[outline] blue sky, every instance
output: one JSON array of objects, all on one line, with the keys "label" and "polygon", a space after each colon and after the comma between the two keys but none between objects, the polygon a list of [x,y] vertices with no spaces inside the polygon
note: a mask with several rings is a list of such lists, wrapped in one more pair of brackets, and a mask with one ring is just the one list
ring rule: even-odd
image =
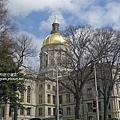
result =
[{"label": "blue sky", "polygon": [[[40,50],[42,43],[44,39],[50,32],[52,27],[51,24],[53,23],[54,19],[54,14],[58,15],[57,16],[57,19],[60,24],[60,30],[64,30],[66,26],[71,25],[90,25],[95,27],[99,27],[110,26],[116,29],[120,29],[120,0],[10,0],[9,4],[9,8],[11,13],[14,17],[18,25],[20,33],[25,33],[32,37],[35,44],[37,44],[39,49]],[[37,64],[35,65],[39,64],[39,54],[37,58],[30,60],[29,58],[29,63],[31,62]]]}]

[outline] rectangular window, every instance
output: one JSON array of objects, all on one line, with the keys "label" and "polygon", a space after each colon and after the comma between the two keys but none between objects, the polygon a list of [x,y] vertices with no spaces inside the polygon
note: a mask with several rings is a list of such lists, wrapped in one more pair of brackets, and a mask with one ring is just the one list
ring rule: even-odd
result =
[{"label": "rectangular window", "polygon": [[59,103],[62,104],[62,95],[60,95],[59,98]]},{"label": "rectangular window", "polygon": [[[119,87],[120,87],[117,83],[116,85],[116,89],[118,96],[119,94]],[[119,79],[120,81],[120,77],[119,75]]]},{"label": "rectangular window", "polygon": [[93,118],[94,117],[90,116],[89,115],[88,120],[93,120]]},{"label": "rectangular window", "polygon": [[39,104],[43,103],[42,102],[42,94],[40,94],[39,97]]},{"label": "rectangular window", "polygon": [[38,109],[39,113],[39,116],[42,116],[42,108],[40,108]]},{"label": "rectangular window", "polygon": [[27,88],[27,102],[30,103],[30,93],[31,89],[29,85]]},{"label": "rectangular window", "polygon": [[2,117],[6,116],[5,115],[5,109],[6,108],[2,107]]},{"label": "rectangular window", "polygon": [[50,86],[51,85],[47,84],[47,89],[50,90]]},{"label": "rectangular window", "polygon": [[55,104],[55,95],[53,95],[53,104]]},{"label": "rectangular window", "polygon": [[39,90],[42,90],[43,89],[43,85],[41,85],[43,84],[39,85]]},{"label": "rectangular window", "polygon": [[24,115],[24,108],[20,108],[20,115]]},{"label": "rectangular window", "polygon": [[27,108],[27,115],[31,115],[31,108]]},{"label": "rectangular window", "polygon": [[53,108],[53,114],[55,117],[56,113],[56,108]]},{"label": "rectangular window", "polygon": [[70,103],[70,94],[66,94],[66,103]]},{"label": "rectangular window", "polygon": [[71,108],[69,107],[68,106],[66,112],[67,110],[67,115],[70,115],[71,113]]},{"label": "rectangular window", "polygon": [[48,93],[47,98],[48,103],[50,103],[50,95]]},{"label": "rectangular window", "polygon": [[30,103],[30,96],[27,96],[27,102]]},{"label": "rectangular window", "polygon": [[120,100],[119,102],[119,110],[120,108]]},{"label": "rectangular window", "polygon": [[55,86],[54,87],[53,85],[52,90],[55,91]]},{"label": "rectangular window", "polygon": [[93,107],[92,103],[88,103],[88,109],[89,113],[91,111],[93,111]]},{"label": "rectangular window", "polygon": [[110,103],[108,108],[110,111],[111,108]]},{"label": "rectangular window", "polygon": [[22,91],[21,94],[21,102],[24,102],[24,91]]},{"label": "rectangular window", "polygon": [[51,108],[48,108],[48,115],[51,115]]},{"label": "rectangular window", "polygon": [[87,91],[87,96],[88,98],[92,98],[92,88],[88,88]]}]

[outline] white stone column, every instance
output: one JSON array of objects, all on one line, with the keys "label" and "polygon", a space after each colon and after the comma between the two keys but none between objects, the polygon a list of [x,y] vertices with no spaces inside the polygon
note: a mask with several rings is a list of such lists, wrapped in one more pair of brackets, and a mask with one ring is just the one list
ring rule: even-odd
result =
[{"label": "white stone column", "polygon": [[0,106],[0,119],[2,119],[2,108]]},{"label": "white stone column", "polygon": [[11,105],[7,104],[5,106],[5,117],[4,115],[5,119],[5,120],[9,120],[9,106]]}]

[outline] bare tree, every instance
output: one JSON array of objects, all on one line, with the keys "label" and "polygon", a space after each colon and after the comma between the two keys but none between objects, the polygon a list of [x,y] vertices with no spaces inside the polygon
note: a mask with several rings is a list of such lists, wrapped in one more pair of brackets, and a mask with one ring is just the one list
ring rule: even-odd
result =
[{"label": "bare tree", "polygon": [[[21,107],[20,101],[19,97],[18,92],[21,92],[25,90],[24,87],[24,78],[23,81],[19,80],[19,78],[24,77],[20,72],[21,72],[21,67],[25,66],[23,63],[26,58],[33,57],[35,56],[36,50],[37,49],[34,45],[31,38],[29,36],[25,35],[23,35],[16,37],[14,33],[16,32],[16,26],[14,22],[13,24],[13,20],[9,13],[9,11],[6,7],[7,3],[8,5],[8,0],[1,0],[0,3],[0,73],[5,73],[5,75],[0,74],[1,79],[0,84],[0,104],[10,104],[14,112],[14,120],[17,120],[17,111],[19,107]],[[9,80],[6,78],[13,78],[11,76],[14,72],[15,74],[16,80]],[[7,80],[1,80],[5,78]]]},{"label": "bare tree", "polygon": [[[13,20],[9,13],[8,9],[6,8],[6,4],[9,2],[6,0],[1,0],[0,3],[0,49],[1,47],[0,51],[0,55],[1,57],[3,53],[8,52],[8,48],[9,50],[13,45],[14,43],[13,42],[12,35],[15,31],[16,30],[15,23],[13,25]],[[2,47],[5,46],[7,47]]]},{"label": "bare tree", "polygon": [[16,45],[15,44],[14,58],[16,63],[18,67],[26,67],[23,62],[24,62],[24,60],[31,57],[35,57],[37,54],[37,46],[35,46],[33,42],[31,37],[30,37],[25,34],[23,34],[21,35],[17,37],[16,37],[15,41]]},{"label": "bare tree", "polygon": [[94,51],[98,51],[98,50],[102,51],[101,58],[98,60],[96,60],[100,63],[96,63],[97,73],[98,86],[98,90],[100,91],[103,96],[104,102],[104,120],[106,120],[108,117],[108,109],[110,101],[110,99],[112,95],[113,89],[118,81],[120,81],[118,75],[119,77],[120,65],[120,35],[120,31],[117,31],[110,28],[103,28],[99,29],[96,29],[94,35],[94,43],[95,43],[93,47]]},{"label": "bare tree", "polygon": [[[76,102],[75,109],[75,117],[76,119],[80,118],[79,112],[80,106],[80,101],[83,93],[83,89],[84,85],[89,79],[93,71],[93,58],[90,52],[92,49],[91,44],[93,43],[92,39],[93,35],[93,29],[90,27],[83,27],[77,26],[79,27],[69,26],[64,33],[65,33],[64,35],[66,36],[69,42],[70,49],[71,50],[66,52],[67,58],[68,58],[66,66],[68,68],[69,65],[71,70],[70,69],[66,82],[62,81],[64,82],[61,81],[61,84],[68,90],[72,93],[74,97]],[[96,54],[94,59],[98,57],[100,55]]]},{"label": "bare tree", "polygon": [[[101,87],[102,85],[101,89],[99,85],[98,86],[98,90],[102,93],[104,101],[104,120],[106,120],[107,119],[109,102],[110,100],[112,91],[115,84],[118,80],[120,57],[120,32],[112,29],[110,28],[105,28],[93,29],[89,27],[77,27],[69,26],[66,30],[64,35],[68,38],[71,51],[67,51],[66,53],[69,60],[67,60],[67,64],[71,64],[66,67],[70,66],[70,71],[67,78],[66,82],[61,82],[62,85],[73,94],[76,101],[75,118],[79,118],[79,110],[80,100],[83,93],[83,88],[85,83],[89,80],[94,79],[93,74],[93,65],[95,62],[97,69],[97,76],[98,84],[100,80],[102,84]],[[113,76],[113,72],[114,70],[114,74]]]}]

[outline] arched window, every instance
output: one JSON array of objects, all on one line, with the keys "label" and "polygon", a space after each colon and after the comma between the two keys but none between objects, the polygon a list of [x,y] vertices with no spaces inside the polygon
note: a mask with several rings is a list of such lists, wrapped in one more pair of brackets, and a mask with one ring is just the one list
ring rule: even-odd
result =
[{"label": "arched window", "polygon": [[21,94],[21,102],[24,102],[24,91],[22,91]]},{"label": "arched window", "polygon": [[30,96],[31,98],[30,93],[31,89],[29,85],[27,88],[27,102],[30,103]]}]

